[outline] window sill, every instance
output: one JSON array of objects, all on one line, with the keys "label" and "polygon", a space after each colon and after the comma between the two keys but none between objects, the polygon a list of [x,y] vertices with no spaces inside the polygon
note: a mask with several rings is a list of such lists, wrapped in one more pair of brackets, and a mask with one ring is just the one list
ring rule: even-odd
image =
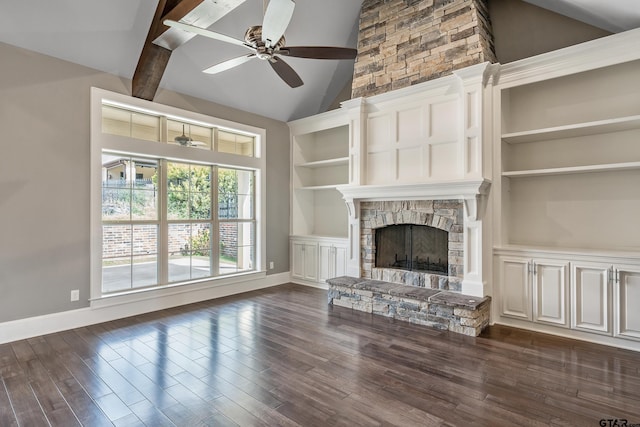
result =
[{"label": "window sill", "polygon": [[157,287],[140,289],[104,295],[99,297],[90,299],[90,309],[97,309],[163,298],[204,291],[214,288],[223,287],[258,279],[266,277],[266,271],[252,271],[232,275],[228,275],[185,282],[175,283]]}]

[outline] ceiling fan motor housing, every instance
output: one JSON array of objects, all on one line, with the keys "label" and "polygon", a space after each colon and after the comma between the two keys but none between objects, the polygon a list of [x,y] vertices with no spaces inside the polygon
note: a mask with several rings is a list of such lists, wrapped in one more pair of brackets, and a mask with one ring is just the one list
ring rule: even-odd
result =
[{"label": "ceiling fan motor housing", "polygon": [[281,48],[285,45],[285,38],[283,35],[274,46],[270,48],[266,46],[262,39],[262,26],[250,26],[246,32],[244,38],[249,45],[253,46],[257,49],[256,56],[261,59],[265,60],[272,59],[273,53]]}]

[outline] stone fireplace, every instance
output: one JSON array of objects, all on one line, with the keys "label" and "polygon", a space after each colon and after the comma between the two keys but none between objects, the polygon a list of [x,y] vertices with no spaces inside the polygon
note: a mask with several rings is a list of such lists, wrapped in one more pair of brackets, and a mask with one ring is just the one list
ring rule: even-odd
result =
[{"label": "stone fireplace", "polygon": [[[425,183],[386,185],[348,185],[337,187],[341,192],[350,212],[349,252],[351,256],[348,261],[347,270],[349,276],[382,281],[428,289],[456,292],[481,297],[488,294],[484,277],[487,259],[482,256],[489,242],[483,238],[483,224],[482,217],[490,182],[482,180],[455,180]],[[394,226],[431,227],[446,235],[446,271],[429,271],[425,268],[405,268],[403,258],[409,259],[409,255],[398,249],[379,248],[383,251],[393,252],[390,256],[395,260],[398,250],[398,264],[389,266],[389,261],[376,264],[376,256],[379,249],[376,244],[376,234]],[[430,250],[418,251],[418,265],[431,255]],[[408,243],[397,237],[401,242],[399,247],[406,247]],[[416,253],[410,255],[416,262]]]},{"label": "stone fireplace", "polygon": [[458,200],[409,200],[398,201],[361,202],[360,207],[361,224],[360,235],[361,277],[421,287],[445,290],[460,291],[464,268],[463,202]]}]

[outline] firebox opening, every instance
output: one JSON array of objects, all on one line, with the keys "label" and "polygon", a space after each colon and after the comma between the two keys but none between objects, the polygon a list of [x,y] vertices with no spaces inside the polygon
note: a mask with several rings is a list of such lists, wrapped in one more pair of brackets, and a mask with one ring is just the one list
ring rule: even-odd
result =
[{"label": "firebox opening", "polygon": [[403,224],[401,225],[392,225],[375,230],[375,266],[379,268],[393,268],[414,271],[437,273],[448,275],[448,231],[424,225],[415,225]]}]

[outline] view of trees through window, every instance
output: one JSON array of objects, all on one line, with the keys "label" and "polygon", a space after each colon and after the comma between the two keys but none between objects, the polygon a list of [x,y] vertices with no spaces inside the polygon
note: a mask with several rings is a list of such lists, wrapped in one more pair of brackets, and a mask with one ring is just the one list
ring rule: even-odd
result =
[{"label": "view of trees through window", "polygon": [[[254,269],[255,245],[254,172],[204,165],[138,158],[103,153],[102,213],[103,223],[103,293],[184,281],[250,270]],[[160,200],[166,200],[166,211],[160,211]],[[165,277],[161,277],[161,271],[166,271]]]}]

